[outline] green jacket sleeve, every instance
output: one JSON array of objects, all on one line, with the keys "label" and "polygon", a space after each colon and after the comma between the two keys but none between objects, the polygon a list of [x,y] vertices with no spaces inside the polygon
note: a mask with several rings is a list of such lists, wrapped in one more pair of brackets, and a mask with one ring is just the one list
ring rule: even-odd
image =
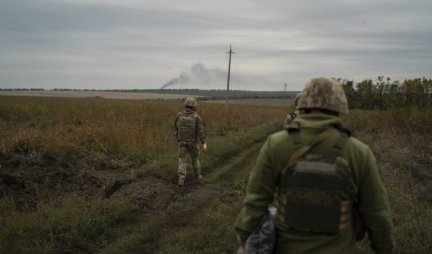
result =
[{"label": "green jacket sleeve", "polygon": [[241,242],[245,242],[250,234],[262,219],[269,205],[273,200],[275,191],[276,177],[272,165],[271,159],[267,152],[271,144],[271,140],[269,137],[261,149],[255,164],[250,174],[246,191],[246,193],[240,213],[235,223],[235,229],[237,232]]},{"label": "green jacket sleeve", "polygon": [[360,176],[358,197],[359,209],[360,215],[367,230],[369,238],[371,242],[371,246],[375,253],[392,253],[394,249],[394,236],[391,211],[387,193],[377,166],[375,157],[369,147],[366,146],[365,160],[363,160],[362,170],[364,174]]}]

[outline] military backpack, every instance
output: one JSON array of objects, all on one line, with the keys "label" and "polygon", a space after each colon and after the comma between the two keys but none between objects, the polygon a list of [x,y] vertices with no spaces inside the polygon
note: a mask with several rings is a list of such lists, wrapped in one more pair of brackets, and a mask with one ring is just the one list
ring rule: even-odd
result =
[{"label": "military backpack", "polygon": [[198,114],[195,112],[190,114],[184,113],[186,112],[182,112],[180,113],[179,113],[176,120],[177,134],[177,140],[180,142],[196,142],[198,139],[197,128],[197,124]]},{"label": "military backpack", "polygon": [[[296,127],[290,127],[288,131],[296,149],[292,155],[288,164],[281,173],[279,180],[278,207],[276,219],[276,223],[285,228],[317,233],[334,234],[352,229],[353,183],[351,170],[347,161],[339,155],[350,134],[346,131],[334,128],[330,128],[320,134],[316,140],[310,145],[303,145],[300,134],[300,129]],[[320,154],[309,152],[310,148],[337,134],[337,136],[330,149],[324,154]]]}]

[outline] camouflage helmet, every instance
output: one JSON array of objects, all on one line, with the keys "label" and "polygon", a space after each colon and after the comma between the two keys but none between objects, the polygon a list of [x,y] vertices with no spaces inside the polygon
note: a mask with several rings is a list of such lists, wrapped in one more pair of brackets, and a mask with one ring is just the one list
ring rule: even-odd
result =
[{"label": "camouflage helmet", "polygon": [[186,107],[190,107],[195,108],[197,107],[197,102],[195,98],[191,97],[187,97],[184,102],[184,106]]},{"label": "camouflage helmet", "polygon": [[297,109],[323,109],[344,114],[348,114],[348,104],[345,93],[342,87],[336,80],[327,78],[316,78],[308,82],[305,87],[299,100],[297,105]]}]

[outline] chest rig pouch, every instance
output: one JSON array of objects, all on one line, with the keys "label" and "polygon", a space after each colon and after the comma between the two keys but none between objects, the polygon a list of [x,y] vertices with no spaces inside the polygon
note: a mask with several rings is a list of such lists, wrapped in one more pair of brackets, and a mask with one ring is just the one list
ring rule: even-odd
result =
[{"label": "chest rig pouch", "polygon": [[[286,168],[282,171],[279,183],[277,221],[285,227],[298,230],[319,233],[334,234],[346,230],[352,226],[352,198],[353,194],[352,175],[351,170],[347,161],[339,156],[344,145],[349,137],[349,133],[337,130],[332,128],[323,133],[310,145],[303,145],[301,141],[300,134],[298,129],[292,128],[289,132],[295,146],[296,150],[293,155],[297,155],[299,158],[293,160],[292,156]],[[338,136],[330,148],[323,154],[307,153],[311,147],[329,137],[336,135]]]}]

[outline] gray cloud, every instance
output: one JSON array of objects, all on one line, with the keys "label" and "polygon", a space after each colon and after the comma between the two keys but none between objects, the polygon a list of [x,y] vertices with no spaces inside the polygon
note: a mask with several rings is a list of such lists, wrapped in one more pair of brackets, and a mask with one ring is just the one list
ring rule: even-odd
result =
[{"label": "gray cloud", "polygon": [[230,43],[237,52],[233,57],[233,85],[240,89],[271,90],[280,90],[286,81],[294,91],[300,89],[306,81],[316,75],[361,79],[385,75],[400,79],[422,76],[430,77],[432,62],[432,17],[429,13],[432,6],[432,2],[421,0],[375,0],[353,1],[331,0],[292,1],[276,0],[269,2],[259,0],[219,1],[205,2],[194,0],[176,1],[124,0],[5,0],[0,3],[0,87],[77,87],[102,89],[117,88],[160,88],[162,84],[180,83],[182,88],[224,88],[226,84],[227,50]]}]

